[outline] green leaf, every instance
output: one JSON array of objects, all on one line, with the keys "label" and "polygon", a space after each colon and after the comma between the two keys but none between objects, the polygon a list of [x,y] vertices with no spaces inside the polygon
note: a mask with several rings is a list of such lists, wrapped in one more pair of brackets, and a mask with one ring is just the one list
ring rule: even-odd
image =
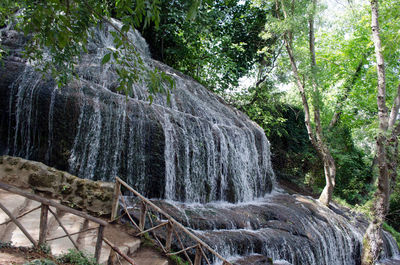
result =
[{"label": "green leaf", "polygon": [[126,24],[122,26],[121,31],[124,32],[128,32],[130,28],[131,27],[127,24]]},{"label": "green leaf", "polygon": [[103,58],[101,62],[101,64],[105,64],[110,61],[111,57],[111,53],[107,53]]}]

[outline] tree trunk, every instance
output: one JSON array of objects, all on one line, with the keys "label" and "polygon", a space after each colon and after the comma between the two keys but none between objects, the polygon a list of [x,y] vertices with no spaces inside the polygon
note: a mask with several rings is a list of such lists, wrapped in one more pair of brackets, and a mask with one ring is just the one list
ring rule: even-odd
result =
[{"label": "tree trunk", "polygon": [[397,154],[398,144],[397,139],[399,125],[393,130],[400,104],[400,86],[398,89],[398,93],[393,105],[389,120],[388,109],[386,106],[386,95],[385,68],[379,32],[379,25],[378,20],[379,16],[378,9],[378,0],[371,0],[371,8],[372,18],[371,25],[377,63],[378,85],[377,98],[379,125],[379,132],[376,139],[377,155],[376,154],[379,175],[378,180],[377,190],[375,194],[373,217],[371,222],[364,236],[363,244],[362,265],[372,265],[379,259],[383,244],[382,227],[384,221],[389,207],[390,186],[390,180],[395,180],[397,175]]},{"label": "tree trunk", "polygon": [[317,5],[316,0],[313,0],[311,13],[309,19],[309,49],[310,53],[311,75],[311,79],[312,83],[313,91],[314,120],[316,128],[315,132],[318,146],[317,150],[322,158],[324,166],[325,181],[325,186],[319,198],[320,202],[328,206],[332,198],[333,191],[335,184],[336,168],[334,160],[327,145],[323,137],[323,130],[321,125],[320,112],[320,93],[318,85],[317,76],[317,69],[315,51],[314,19],[315,14]]},{"label": "tree trunk", "polygon": [[330,150],[326,148],[324,155],[323,161],[324,165],[324,171],[326,183],[324,188],[319,198],[319,201],[325,205],[329,205],[330,201],[331,201],[333,192],[335,185],[336,168],[334,160],[329,151]]},{"label": "tree trunk", "polygon": [[[313,0],[312,5],[313,5],[313,9],[309,19],[309,37],[310,63],[312,71],[311,79],[313,88],[314,121],[316,126],[315,134],[311,125],[310,111],[305,89],[300,77],[297,67],[296,62],[291,44],[291,35],[288,31],[284,36],[285,46],[288,53],[293,72],[302,101],[305,114],[305,123],[309,139],[323,161],[326,184],[319,198],[320,202],[328,206],[332,198],[333,191],[335,184],[336,169],[335,162],[324,139],[323,134],[320,117],[320,95],[316,77],[317,68],[316,64],[315,53],[314,20],[314,15],[316,7],[316,0]],[[281,2],[282,6],[282,10],[286,19],[288,15],[287,14],[283,2]]]},{"label": "tree trunk", "polygon": [[387,159],[386,144],[387,140],[384,134],[382,132],[377,138],[376,142],[377,148],[377,159],[379,171],[378,184],[377,190],[375,194],[373,213],[373,217],[364,236],[363,244],[362,265],[372,265],[379,259],[383,244],[382,227],[384,221],[387,213],[389,202],[389,173]]}]

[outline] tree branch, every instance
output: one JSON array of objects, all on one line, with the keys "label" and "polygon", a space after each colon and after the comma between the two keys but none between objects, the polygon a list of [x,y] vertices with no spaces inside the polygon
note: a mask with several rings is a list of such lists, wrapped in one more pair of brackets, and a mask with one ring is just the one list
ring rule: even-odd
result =
[{"label": "tree branch", "polygon": [[362,67],[364,65],[364,61],[368,54],[363,54],[363,56],[358,65],[353,75],[352,76],[350,81],[346,82],[344,95],[338,99],[336,106],[334,115],[332,117],[331,121],[330,121],[328,129],[331,130],[338,122],[342,113],[342,109],[345,101],[347,100],[348,96],[356,81],[359,77],[361,73]]},{"label": "tree branch", "polygon": [[397,90],[397,95],[393,103],[392,108],[390,113],[389,122],[388,127],[389,125],[389,130],[392,129],[396,121],[400,107],[400,85],[399,83]]},{"label": "tree branch", "polygon": [[385,69],[384,58],[382,52],[382,48],[379,30],[378,13],[378,0],[371,0],[371,12],[372,16],[371,23],[373,41],[375,45],[375,52],[377,65],[378,81],[378,92],[377,99],[379,122],[379,126],[382,131],[387,131],[388,127],[388,111],[386,105],[386,90],[385,73]]}]

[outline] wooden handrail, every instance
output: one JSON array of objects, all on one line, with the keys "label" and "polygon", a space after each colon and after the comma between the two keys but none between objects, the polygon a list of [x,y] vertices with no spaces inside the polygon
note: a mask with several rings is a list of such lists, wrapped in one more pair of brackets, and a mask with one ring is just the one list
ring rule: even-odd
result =
[{"label": "wooden handrail", "polygon": [[31,242],[36,248],[38,245],[38,244],[33,238],[26,230],[22,225],[3,204],[0,203],[0,207],[9,217],[17,226]]},{"label": "wooden handrail", "polygon": [[[69,236],[71,236],[87,232],[93,230],[97,229],[97,227],[90,227],[92,228],[85,229],[77,232],[71,233],[70,232]],[[63,235],[64,236],[59,236],[48,239],[46,239],[47,242],[63,238],[68,237],[68,235]]]},{"label": "wooden handrail", "polygon": [[0,182],[0,188],[7,191],[20,195],[29,199],[37,201],[41,203],[40,225],[39,236],[39,242],[36,242],[32,237],[12,214],[0,203],[0,207],[21,230],[33,244],[36,247],[45,243],[46,241],[47,227],[47,223],[48,211],[50,211],[54,216],[59,224],[70,239],[76,248],[78,248],[76,244],[77,243],[72,240],[71,236],[62,224],[60,220],[57,216],[49,207],[50,206],[54,207],[62,211],[70,213],[81,217],[85,219],[93,222],[99,224],[94,257],[98,263],[100,257],[103,238],[104,227],[108,225],[108,222],[98,218],[96,218],[85,213],[68,207],[56,202],[46,198],[41,197],[10,185]]},{"label": "wooden handrail", "polygon": [[8,191],[25,197],[42,203],[47,205],[52,206],[61,210],[81,217],[89,220],[103,226],[107,226],[108,224],[109,223],[103,220],[89,215],[85,213],[68,207],[56,202],[25,191],[10,185],[0,182],[0,188]]},{"label": "wooden handrail", "polygon": [[[223,261],[223,264],[229,265],[233,265],[224,258],[217,252],[210,247],[210,246],[195,235],[184,226],[173,218],[163,210],[156,205],[131,187],[124,181],[118,177],[116,177],[116,183],[116,187],[120,188],[120,185],[117,184],[118,182],[121,184],[140,199],[141,201],[149,206],[159,213],[163,215],[168,220],[170,224],[175,226],[179,228],[193,240],[198,243],[200,247],[204,247],[206,249],[219,259]],[[120,192],[115,192],[115,194],[120,194]],[[115,211],[115,208],[112,210]]]},{"label": "wooden handrail", "polygon": [[[39,206],[38,206],[27,211],[21,214],[14,218],[19,219],[32,212],[42,207],[41,206],[40,204]],[[0,223],[0,226],[12,222],[12,219],[8,219],[10,220],[7,220],[2,223]]]},{"label": "wooden handrail", "polygon": [[48,208],[48,209],[54,217],[58,223],[65,233],[66,235],[70,240],[76,249],[79,251],[79,248],[76,242],[74,241],[69,233],[62,223],[61,221],[55,212],[50,208]]}]

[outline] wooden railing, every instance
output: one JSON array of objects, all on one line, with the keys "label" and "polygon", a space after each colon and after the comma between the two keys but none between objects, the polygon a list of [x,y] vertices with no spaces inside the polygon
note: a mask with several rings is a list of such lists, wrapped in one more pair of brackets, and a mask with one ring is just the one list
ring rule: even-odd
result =
[{"label": "wooden railing", "polygon": [[[122,200],[124,215],[126,215],[130,221],[138,230],[137,236],[142,236],[150,232],[153,236],[153,242],[159,246],[166,255],[177,255],[183,253],[187,261],[192,265],[200,265],[203,260],[209,265],[212,265],[205,252],[206,251],[216,258],[222,261],[222,265],[233,265],[229,262],[207,244],[195,235],[185,227],[152,202],[143,196],[118,177],[116,179],[112,208],[111,221],[118,219],[118,214],[119,200]],[[131,209],[133,209],[140,204],[136,209],[136,213],[130,212],[123,196],[121,196],[121,185],[123,186],[137,198],[135,205],[130,205]],[[175,237],[177,243],[179,243],[180,250],[173,252],[171,249],[172,242]],[[164,229],[164,238],[161,239],[154,231]],[[186,240],[182,241],[180,233],[184,233]],[[189,255],[190,251],[195,251],[193,255]],[[148,222],[147,229],[145,229],[147,221]],[[184,245],[190,243],[188,247]]]},{"label": "wooden railing", "polygon": [[[9,216],[10,220],[2,223],[2,224],[6,224],[12,221],[20,229],[33,245],[35,248],[45,244],[50,241],[66,237],[68,237],[76,249],[79,250],[77,243],[72,239],[72,235],[85,232],[96,229],[98,230],[94,256],[97,262],[99,261],[103,240],[107,240],[103,237],[104,227],[109,224],[102,219],[96,218],[85,213],[68,207],[51,200],[25,191],[10,185],[0,182],[0,188],[7,191],[11,192],[41,203],[41,206],[34,208],[15,217],[4,205],[0,203],[0,208]],[[83,230],[76,233],[70,234],[62,223],[57,214],[49,207],[51,206],[62,211],[76,215],[98,224],[100,226]],[[21,224],[18,219],[38,209],[41,208],[40,221],[39,238],[37,242]],[[66,235],[46,240],[48,212],[52,214]]]}]

